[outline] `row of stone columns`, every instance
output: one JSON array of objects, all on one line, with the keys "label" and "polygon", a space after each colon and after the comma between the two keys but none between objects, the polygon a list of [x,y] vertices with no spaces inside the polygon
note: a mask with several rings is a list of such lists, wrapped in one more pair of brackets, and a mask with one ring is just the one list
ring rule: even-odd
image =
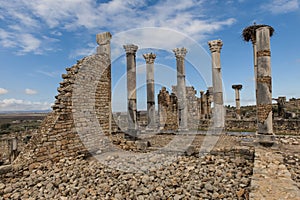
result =
[{"label": "row of stone columns", "polygon": [[[251,40],[253,45],[254,61],[254,70],[256,86],[255,85],[256,95],[257,114],[258,128],[258,135],[273,135],[272,118],[272,89],[271,66],[270,58],[271,54],[270,49],[270,36],[272,36],[274,30],[272,27],[265,25],[258,25],[254,25],[246,28],[243,32],[244,39],[247,41]],[[213,90],[214,112],[214,126],[218,128],[223,128],[225,123],[224,114],[222,83],[221,67],[220,60],[220,52],[223,44],[221,40],[214,40],[208,42],[209,47],[212,55],[212,70]],[[128,126],[129,131],[135,133],[137,129],[137,115],[136,92],[136,52],[138,48],[136,45],[131,44],[129,45],[124,45],[127,59],[127,88],[128,110]],[[187,116],[186,94],[185,71],[185,58],[187,51],[185,48],[177,48],[172,51],[175,53],[177,69],[177,87],[178,97],[179,119],[179,130],[187,130]],[[156,57],[155,54],[143,54],[147,64],[147,100],[148,122],[152,128],[155,123],[155,111],[154,88],[154,61]],[[110,42],[111,37],[110,33],[97,34],[97,42],[100,46],[96,49],[98,53],[106,53],[110,56]],[[237,115],[240,120],[240,109],[239,90],[243,87],[240,85],[233,85],[232,88],[235,89],[236,95],[236,101]],[[204,105],[203,99],[201,99],[201,105]],[[202,106],[201,110],[206,110]],[[204,95],[202,91],[201,96]]]},{"label": "row of stone columns", "polygon": [[[135,136],[138,127],[137,122],[137,114],[136,91],[136,53],[138,46],[131,44],[123,46],[125,50],[126,54],[127,62],[127,85],[128,115],[128,130],[129,134]],[[172,51],[175,53],[177,65],[177,78],[178,94],[179,116],[179,130],[187,130],[187,115],[186,94],[185,71],[185,65],[184,61],[187,50],[184,48],[177,48]],[[146,62],[147,84],[147,106],[148,124],[148,128],[152,129],[155,128],[155,98],[154,75],[154,63],[156,55],[152,53],[148,53],[143,55]]]},{"label": "row of stone columns", "polygon": [[[224,113],[222,85],[222,79],[220,61],[220,51],[223,45],[221,40],[214,40],[208,42],[212,55],[212,66],[213,90],[208,92],[213,94],[214,106],[214,121],[215,127],[224,128],[225,121],[224,117]],[[127,62],[127,88],[128,110],[128,131],[133,134],[137,131],[137,119],[136,88],[136,52],[138,48],[136,45],[131,44],[129,45],[123,45],[126,52]],[[188,114],[186,96],[185,66],[185,57],[187,52],[186,48],[175,48],[173,51],[176,57],[177,77],[177,91],[179,119],[179,131],[186,131],[188,128],[187,124],[188,118]],[[146,59],[147,79],[147,104],[148,124],[148,128],[154,128],[155,124],[155,119],[154,74],[154,61],[157,55],[150,53],[142,55]],[[204,102],[204,98],[202,98],[201,106],[202,114],[210,114],[210,110],[211,98],[206,99],[207,102]],[[203,97],[203,91],[200,95]],[[206,103],[206,108],[203,106]]]}]

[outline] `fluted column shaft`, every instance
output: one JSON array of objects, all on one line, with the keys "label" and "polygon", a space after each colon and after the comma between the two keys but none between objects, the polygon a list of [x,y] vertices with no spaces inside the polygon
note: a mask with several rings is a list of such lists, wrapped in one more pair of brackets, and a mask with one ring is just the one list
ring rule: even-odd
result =
[{"label": "fluted column shaft", "polygon": [[146,64],[146,69],[147,87],[147,106],[148,124],[148,128],[151,129],[155,128],[155,96],[154,73],[154,63],[156,56],[155,54],[149,53],[148,54],[144,54],[143,57],[145,58]]},{"label": "fluted column shaft", "polygon": [[220,58],[220,52],[223,44],[221,40],[214,40],[208,42],[212,56],[212,71],[213,91],[214,111],[213,115],[214,123],[214,127],[219,128],[224,128],[225,123],[224,112],[223,100],[222,79],[221,69]]},{"label": "fluted column shaft", "polygon": [[128,129],[131,134],[134,134],[137,129],[137,112],[136,91],[136,52],[138,48],[138,46],[131,44],[123,46],[126,52],[127,64],[127,90],[128,110],[127,108],[128,116]]},{"label": "fluted column shaft", "polygon": [[175,53],[177,70],[177,94],[178,100],[179,120],[180,118],[179,125],[179,130],[187,130],[188,111],[186,97],[186,90],[185,71],[185,58],[187,51],[185,48],[177,48],[172,51]]},{"label": "fluted column shaft", "polygon": [[258,134],[265,135],[273,135],[272,112],[272,89],[271,66],[271,62],[270,39],[270,31],[269,27],[261,27],[256,30],[257,52],[257,108],[258,130]]}]

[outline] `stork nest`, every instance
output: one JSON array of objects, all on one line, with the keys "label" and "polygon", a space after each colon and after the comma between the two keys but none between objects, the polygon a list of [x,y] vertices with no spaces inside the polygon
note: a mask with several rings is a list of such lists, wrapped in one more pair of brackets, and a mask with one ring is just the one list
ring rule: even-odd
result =
[{"label": "stork nest", "polygon": [[257,24],[250,26],[245,28],[243,31],[242,36],[244,40],[245,41],[249,42],[256,33],[256,30],[261,27],[268,27],[270,31],[270,38],[273,35],[274,31],[273,27],[270,27],[272,26],[261,24],[263,25],[255,25]]}]

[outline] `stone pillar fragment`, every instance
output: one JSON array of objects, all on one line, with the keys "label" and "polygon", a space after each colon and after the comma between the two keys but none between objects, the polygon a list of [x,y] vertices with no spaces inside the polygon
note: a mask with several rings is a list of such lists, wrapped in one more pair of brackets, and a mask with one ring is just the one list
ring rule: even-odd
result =
[{"label": "stone pillar fragment", "polygon": [[150,129],[154,129],[155,127],[155,94],[154,75],[154,61],[157,55],[150,53],[142,55],[146,61],[146,69],[147,87],[147,106],[148,124],[148,128]]},{"label": "stone pillar fragment", "polygon": [[127,64],[127,90],[128,110],[127,108],[128,116],[128,132],[131,136],[135,137],[136,136],[137,128],[137,112],[136,91],[136,52],[138,48],[139,47],[133,44],[128,44],[130,45],[125,45],[123,46],[126,52]]},{"label": "stone pillar fragment", "polygon": [[240,84],[236,85],[232,85],[232,87],[235,91],[235,95],[236,107],[236,118],[239,120],[241,120],[240,109],[240,95],[239,91],[242,89],[242,85]]},{"label": "stone pillar fragment", "polygon": [[97,43],[99,46],[97,48],[97,54],[105,53],[109,55],[110,58],[111,56],[111,52],[110,41],[112,37],[111,33],[109,32],[103,32],[105,33],[100,33],[96,35],[96,39]]},{"label": "stone pillar fragment", "polygon": [[222,81],[221,69],[220,58],[220,52],[223,44],[221,40],[213,40],[208,42],[209,47],[212,55],[212,70],[213,90],[214,111],[213,115],[214,123],[214,127],[217,128],[224,128],[225,123],[224,112],[223,100]]},{"label": "stone pillar fragment", "polygon": [[106,68],[101,76],[107,76],[108,85],[109,91],[109,102],[108,102],[110,110],[109,115],[109,129],[108,133],[111,134],[112,120],[112,104],[111,99],[112,101],[111,94],[111,50],[110,41],[112,37],[111,33],[109,32],[103,32],[105,33],[100,33],[96,35],[96,41],[98,45],[97,48],[97,54],[107,54],[109,59],[109,64]]},{"label": "stone pillar fragment", "polygon": [[186,131],[188,127],[187,126],[188,110],[186,98],[186,90],[185,71],[185,57],[187,52],[186,48],[182,47],[183,48],[176,48],[172,51],[175,53],[177,70],[177,94],[178,100],[179,120],[179,131]]},{"label": "stone pillar fragment", "polygon": [[213,101],[213,87],[208,87],[208,89],[206,93],[206,97],[207,103],[206,102],[207,108],[206,108],[207,110],[207,119],[210,119],[212,115],[212,110],[211,105]]},{"label": "stone pillar fragment", "polygon": [[273,135],[272,112],[272,88],[271,67],[271,61],[270,56],[271,58],[270,45],[270,28],[267,26],[256,29],[257,53],[257,109],[258,131],[258,135]]},{"label": "stone pillar fragment", "polygon": [[200,108],[201,112],[200,110],[201,116],[200,114],[201,118],[201,119],[205,119],[207,109],[206,108],[206,97],[204,93],[204,91],[200,91],[200,99],[201,107],[200,105],[201,110]]}]

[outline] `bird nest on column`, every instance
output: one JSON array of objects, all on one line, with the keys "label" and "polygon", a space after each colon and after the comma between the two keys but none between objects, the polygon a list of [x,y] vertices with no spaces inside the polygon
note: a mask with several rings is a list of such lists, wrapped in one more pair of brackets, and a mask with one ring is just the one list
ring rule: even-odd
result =
[{"label": "bird nest on column", "polygon": [[274,32],[273,26],[272,28],[271,26],[262,24],[258,25],[254,23],[254,25],[246,27],[243,31],[242,36],[244,40],[245,41],[249,42],[255,34],[257,29],[263,27],[269,27],[270,32],[270,36],[272,36]]}]

